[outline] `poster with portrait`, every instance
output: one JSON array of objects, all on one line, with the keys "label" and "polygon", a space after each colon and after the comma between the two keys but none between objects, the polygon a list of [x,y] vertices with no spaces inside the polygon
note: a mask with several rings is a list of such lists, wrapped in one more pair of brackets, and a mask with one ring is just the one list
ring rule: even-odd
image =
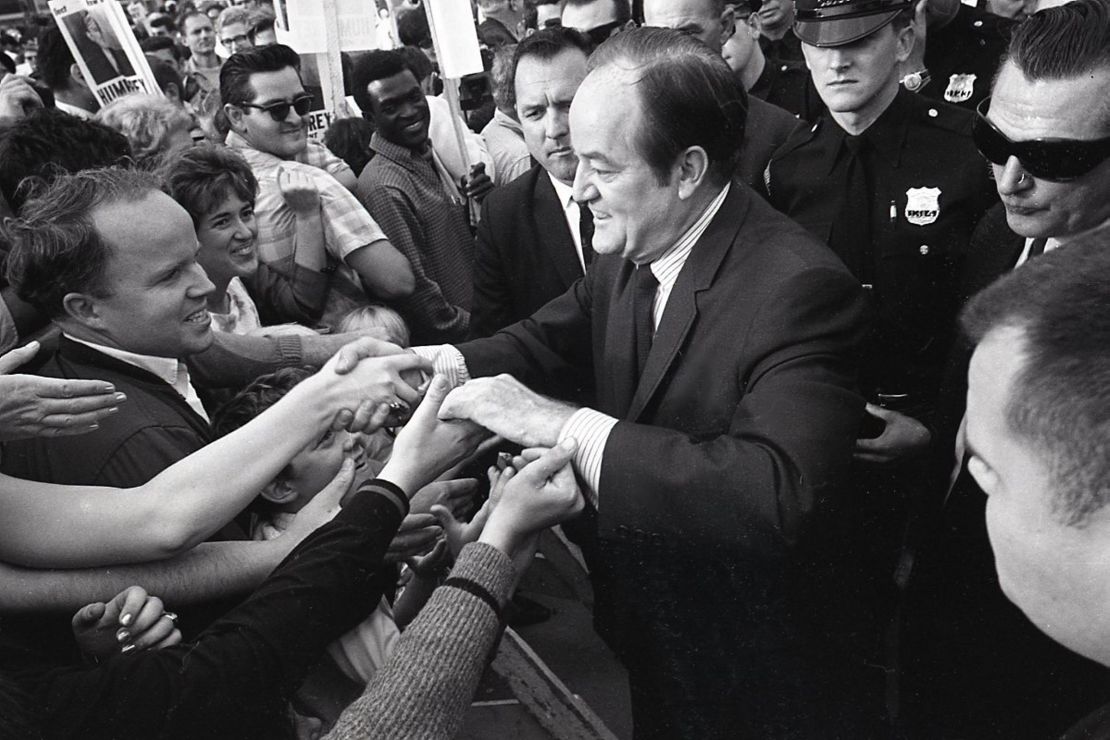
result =
[{"label": "poster with portrait", "polygon": [[101,106],[131,92],[161,94],[152,73],[127,20],[123,7],[115,0],[49,0],[50,10],[87,84]]}]

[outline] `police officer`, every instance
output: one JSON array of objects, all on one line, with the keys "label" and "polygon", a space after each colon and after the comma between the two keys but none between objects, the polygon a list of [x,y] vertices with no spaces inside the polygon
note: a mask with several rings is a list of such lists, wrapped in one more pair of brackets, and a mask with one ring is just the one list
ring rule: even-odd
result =
[{"label": "police officer", "polygon": [[795,28],[819,95],[829,109],[813,125],[792,137],[772,159],[765,176],[771,203],[828,243],[855,274],[871,298],[873,330],[864,349],[863,382],[870,401],[856,449],[853,483],[856,493],[861,561],[872,579],[881,632],[898,595],[892,578],[910,501],[923,479],[931,437],[930,424],[948,346],[954,331],[957,272],[973,227],[998,197],[971,139],[972,113],[910,93],[899,85],[899,64],[908,58],[914,43],[914,0],[798,0]]},{"label": "police officer", "polygon": [[759,13],[763,0],[743,0],[733,7],[735,31],[725,43],[721,52],[750,95],[782,108],[805,120],[814,120],[824,107],[812,83],[804,62],[769,58],[760,45],[762,21]]},{"label": "police officer", "polygon": [[923,17],[917,21],[918,41],[911,56],[903,66],[902,84],[912,92],[972,110],[989,94],[990,86],[999,66],[1015,21],[965,5],[958,0],[924,0]]}]

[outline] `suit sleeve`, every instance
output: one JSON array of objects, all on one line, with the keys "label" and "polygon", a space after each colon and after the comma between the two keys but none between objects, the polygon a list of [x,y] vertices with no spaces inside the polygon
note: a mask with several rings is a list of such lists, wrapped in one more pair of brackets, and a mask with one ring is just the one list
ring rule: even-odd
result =
[{"label": "suit sleeve", "polygon": [[706,438],[660,427],[621,421],[612,428],[603,457],[600,481],[599,535],[610,538],[620,526],[702,546],[764,550],[768,542],[791,545],[798,540],[817,509],[829,503],[848,464],[863,412],[863,401],[856,391],[856,348],[862,337],[864,309],[860,287],[844,272],[824,268],[807,270],[787,279],[764,304],[747,337],[745,354],[757,358],[744,377],[736,378],[743,391],[725,433]]},{"label": "suit sleeve", "polygon": [[46,675],[39,691],[48,737],[258,737],[285,717],[287,700],[322,654],[325,646],[370,613],[390,579],[381,578],[379,565],[408,505],[391,490],[379,491],[371,482],[345,506],[342,512],[299,545],[254,594],[188,644],[116,658],[95,667],[59,670]]},{"label": "suit sleeve", "polygon": [[558,387],[558,379],[569,377],[593,377],[592,335],[593,285],[604,284],[597,278],[599,271],[595,269],[574,283],[567,292],[546,304],[532,316],[508,327],[488,338],[475,340],[458,346],[472,378],[507,372],[530,387],[546,392]]},{"label": "suit sleeve", "polygon": [[491,224],[493,219],[503,217],[493,206],[495,197],[487,197],[482,205],[480,222],[477,230],[474,275],[474,292],[469,331],[471,339],[487,337],[511,323],[511,295],[508,277],[503,268],[503,264]]}]

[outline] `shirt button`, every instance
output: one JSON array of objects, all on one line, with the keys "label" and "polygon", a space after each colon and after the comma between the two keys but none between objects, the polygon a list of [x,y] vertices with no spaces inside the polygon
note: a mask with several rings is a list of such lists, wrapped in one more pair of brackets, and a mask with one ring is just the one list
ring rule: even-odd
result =
[{"label": "shirt button", "polygon": [[936,118],[939,114],[938,115],[938,110],[934,108],[930,108],[927,112],[928,116],[932,118]]},{"label": "shirt button", "polygon": [[928,255],[930,249],[928,245],[921,245],[919,248],[919,253],[923,256]]},{"label": "shirt button", "polygon": [[976,20],[973,24],[974,27],[980,27],[983,25],[983,21],[981,20]]}]

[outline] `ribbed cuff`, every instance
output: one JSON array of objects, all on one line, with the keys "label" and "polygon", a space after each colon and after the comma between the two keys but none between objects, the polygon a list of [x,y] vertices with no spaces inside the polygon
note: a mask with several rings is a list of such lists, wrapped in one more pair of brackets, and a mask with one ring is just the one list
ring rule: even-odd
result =
[{"label": "ribbed cuff", "polygon": [[471,380],[465,359],[459,350],[450,344],[412,347],[412,351],[419,356],[432,362],[434,374],[445,376],[452,389]]},{"label": "ribbed cuff", "polygon": [[504,605],[510,597],[515,577],[515,570],[509,557],[497,548],[482,542],[472,542],[464,546],[451,572],[451,578],[464,580],[476,584],[488,592],[499,606]]}]

